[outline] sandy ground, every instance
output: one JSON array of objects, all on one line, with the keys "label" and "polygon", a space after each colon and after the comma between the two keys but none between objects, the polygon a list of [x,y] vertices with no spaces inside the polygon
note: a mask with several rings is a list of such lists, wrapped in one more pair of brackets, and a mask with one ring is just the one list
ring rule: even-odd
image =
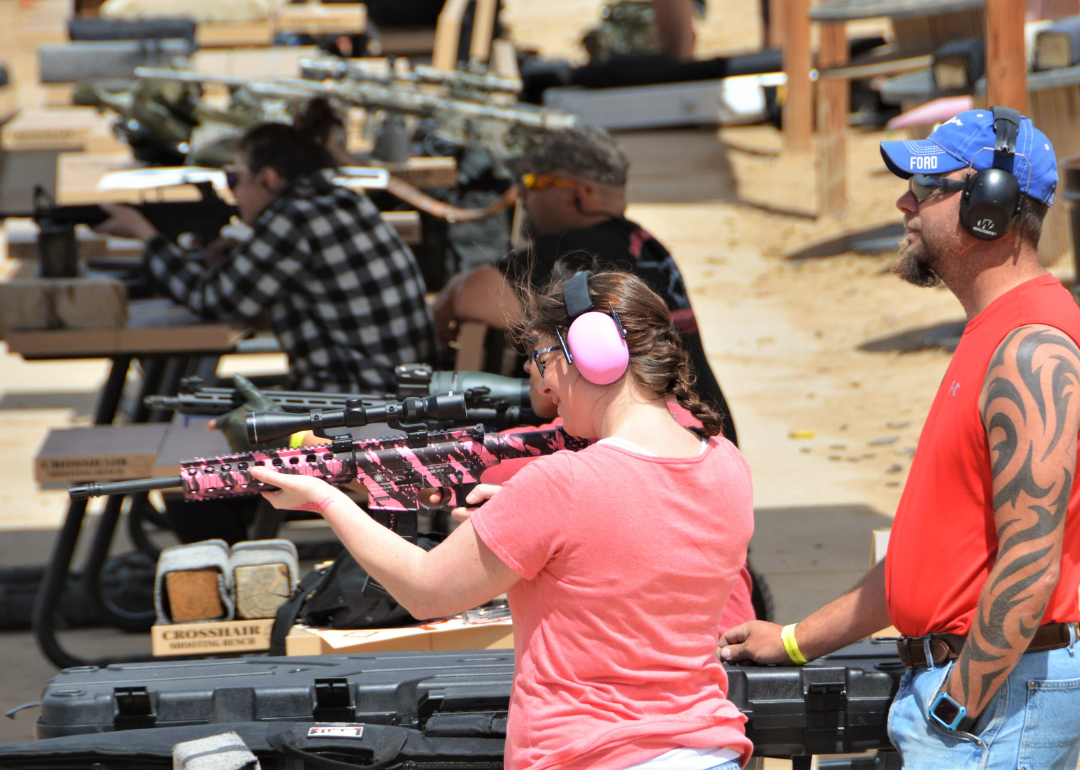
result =
[{"label": "sandy ground", "polygon": [[[887,272],[891,255],[864,256],[822,244],[843,234],[901,222],[893,203],[905,186],[883,170],[877,148],[885,133],[851,133],[849,140],[849,208],[837,216],[814,219],[814,155],[782,153],[779,133],[769,127],[631,132],[619,136],[632,158],[629,213],[671,248],[687,280],[711,361],[727,395],[754,478],[758,522],[751,557],[773,588],[778,620],[793,623],[855,582],[869,561],[871,530],[888,527],[901,495],[913,448],[950,355],[939,349],[920,349],[925,330],[964,320],[958,301],[945,289],[918,289],[904,284]],[[32,479],[32,458],[49,428],[87,420],[106,372],[104,362],[28,363],[4,353],[0,365],[0,566],[42,561],[65,508],[63,492],[37,490]],[[519,40],[553,56],[579,56],[575,41],[596,16],[596,0],[506,0],[505,20]],[[14,52],[20,78],[34,70],[31,42],[55,37],[65,4],[62,0],[5,1],[0,8],[0,46]],[[53,669],[34,650],[27,633],[0,633],[0,711],[33,699]],[[755,48],[761,36],[755,4],[744,0],[712,0],[698,37],[701,55]],[[76,649],[140,648],[146,640],[103,630],[74,634]],[[14,721],[0,720],[0,741],[29,737],[33,710]],[[28,84],[24,98],[31,103],[37,93]],[[15,47],[14,30],[23,29]]]}]

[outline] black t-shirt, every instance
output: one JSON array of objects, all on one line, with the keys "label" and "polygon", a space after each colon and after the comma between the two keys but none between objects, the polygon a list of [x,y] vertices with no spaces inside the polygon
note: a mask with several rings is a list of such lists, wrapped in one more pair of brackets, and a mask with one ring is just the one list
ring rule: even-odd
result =
[{"label": "black t-shirt", "polygon": [[697,378],[696,389],[701,398],[710,400],[724,417],[723,434],[737,445],[735,427],[719,384],[709,365],[702,343],[696,320],[681,273],[667,249],[641,226],[622,217],[617,217],[592,227],[565,231],[557,235],[540,237],[534,241],[530,249],[513,251],[497,263],[498,269],[512,282],[542,290],[549,279],[557,262],[574,265],[580,260],[581,269],[591,269],[595,260],[601,268],[625,271],[638,275],[666,302],[675,325],[682,334],[684,345]]}]

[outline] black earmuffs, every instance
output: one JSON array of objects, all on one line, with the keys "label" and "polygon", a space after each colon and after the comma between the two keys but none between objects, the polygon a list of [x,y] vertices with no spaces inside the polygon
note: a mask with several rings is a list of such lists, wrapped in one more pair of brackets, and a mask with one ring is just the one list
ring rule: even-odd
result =
[{"label": "black earmuffs", "polygon": [[962,194],[959,215],[962,226],[974,237],[981,240],[994,240],[1002,237],[1014,226],[1022,211],[1023,197],[1019,182],[1013,172],[1017,139],[1021,117],[1017,110],[1004,107],[993,107],[995,141],[993,166],[979,171],[967,178]]}]

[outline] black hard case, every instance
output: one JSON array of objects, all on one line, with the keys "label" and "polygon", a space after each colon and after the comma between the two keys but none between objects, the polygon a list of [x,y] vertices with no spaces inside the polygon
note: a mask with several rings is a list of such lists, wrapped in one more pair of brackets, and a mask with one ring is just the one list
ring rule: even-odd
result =
[{"label": "black hard case", "polygon": [[[34,734],[41,739],[120,730],[258,722],[352,722],[403,727],[430,737],[504,737],[514,666],[512,651],[488,650],[432,653],[413,652],[146,663],[66,669],[47,683]],[[864,641],[802,667],[728,666],[729,696],[748,718],[746,729],[758,756],[789,756],[840,753],[890,747],[886,731],[887,711],[902,671],[893,645]],[[0,768],[4,762],[7,747],[0,747]]]}]

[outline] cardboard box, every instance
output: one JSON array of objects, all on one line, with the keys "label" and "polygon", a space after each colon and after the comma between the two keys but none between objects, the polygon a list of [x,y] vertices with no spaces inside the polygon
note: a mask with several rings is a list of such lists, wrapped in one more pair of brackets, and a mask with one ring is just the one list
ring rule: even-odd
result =
[{"label": "cardboard box", "polygon": [[124,326],[128,320],[128,292],[122,281],[106,276],[68,278],[36,278],[0,282],[0,330],[7,331],[114,328]]},{"label": "cardboard box", "polygon": [[264,651],[270,649],[270,636],[274,622],[274,619],[243,620],[160,625],[151,628],[152,654],[157,657],[203,655],[216,655],[226,653],[242,653]]},{"label": "cardboard box", "polygon": [[73,483],[91,481],[139,479],[149,477],[167,428],[163,422],[119,426],[96,426],[51,430],[34,461],[34,478],[39,483]]},{"label": "cardboard box", "polygon": [[89,134],[109,134],[113,116],[109,113],[99,114],[96,109],[89,107],[26,107],[0,129],[0,147],[7,151],[50,150],[65,151],[83,151]]},{"label": "cardboard box", "polygon": [[366,5],[356,3],[337,3],[326,5],[316,2],[283,5],[279,8],[273,20],[276,32],[288,32],[312,35],[360,35],[366,31],[367,17]]},{"label": "cardboard box", "polygon": [[274,34],[273,22],[267,20],[199,22],[196,28],[195,43],[198,48],[228,48],[250,46],[271,46]]},{"label": "cardboard box", "polygon": [[317,629],[296,625],[286,638],[286,655],[311,655],[403,651],[433,651],[483,649],[513,649],[513,623],[508,619],[478,624],[469,624],[458,618],[423,623],[419,626],[403,628],[355,630]]}]

